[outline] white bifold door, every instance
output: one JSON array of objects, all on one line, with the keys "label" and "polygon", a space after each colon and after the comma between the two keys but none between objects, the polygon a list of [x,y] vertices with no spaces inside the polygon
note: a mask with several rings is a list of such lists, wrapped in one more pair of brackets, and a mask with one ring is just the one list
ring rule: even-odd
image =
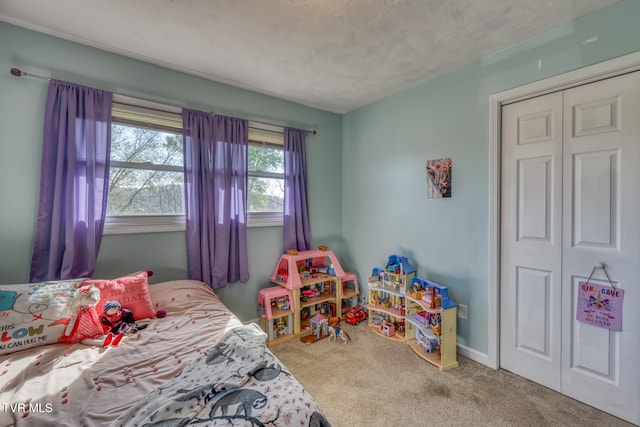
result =
[{"label": "white bifold door", "polygon": [[[500,332],[500,367],[636,424],[640,424],[640,71],[503,106],[502,113]],[[603,264],[615,287],[624,290],[622,331],[614,331],[576,321],[578,283],[586,281],[597,263]],[[603,269],[596,269],[590,283],[610,285]]]}]

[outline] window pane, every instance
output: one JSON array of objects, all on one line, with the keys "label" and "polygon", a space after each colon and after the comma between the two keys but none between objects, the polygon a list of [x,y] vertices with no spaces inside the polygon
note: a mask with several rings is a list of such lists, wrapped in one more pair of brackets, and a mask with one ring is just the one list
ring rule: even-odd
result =
[{"label": "window pane", "polygon": [[107,215],[151,215],[184,214],[184,174],[179,172],[124,168],[110,168],[110,186]]},{"label": "window pane", "polygon": [[249,171],[255,171],[275,173],[280,173],[284,174],[284,153],[283,149],[260,145],[261,146],[253,145],[249,145],[248,158],[248,167]]},{"label": "window pane", "polygon": [[283,212],[284,206],[284,179],[272,178],[263,178],[248,176],[248,183],[249,188],[248,193],[248,212]]},{"label": "window pane", "polygon": [[128,125],[112,124],[112,133],[111,159],[118,161],[149,163],[164,165],[183,166],[183,148],[182,135],[173,133]]}]

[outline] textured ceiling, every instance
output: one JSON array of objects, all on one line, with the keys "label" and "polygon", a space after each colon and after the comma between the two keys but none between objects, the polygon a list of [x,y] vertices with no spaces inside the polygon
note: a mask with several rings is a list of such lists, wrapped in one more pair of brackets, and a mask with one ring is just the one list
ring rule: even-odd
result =
[{"label": "textured ceiling", "polygon": [[0,0],[0,20],[13,24],[232,85],[275,96],[333,112],[344,113],[430,79],[489,54],[513,45],[612,3],[617,0],[188,0]]}]

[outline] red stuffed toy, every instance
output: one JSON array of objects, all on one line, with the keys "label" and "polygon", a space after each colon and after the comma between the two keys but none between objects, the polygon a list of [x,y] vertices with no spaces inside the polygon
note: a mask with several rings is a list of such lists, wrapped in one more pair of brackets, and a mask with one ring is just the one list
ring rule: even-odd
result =
[{"label": "red stuffed toy", "polygon": [[62,335],[57,341],[61,343],[71,344],[77,342],[89,345],[98,345],[103,346],[114,345],[118,345],[124,336],[124,332],[114,334],[109,331],[109,328],[104,325],[95,307],[100,300],[100,290],[91,284],[80,287],[76,290],[71,306],[72,313],[70,317],[61,321],[54,322],[53,324],[63,323],[66,325]]}]

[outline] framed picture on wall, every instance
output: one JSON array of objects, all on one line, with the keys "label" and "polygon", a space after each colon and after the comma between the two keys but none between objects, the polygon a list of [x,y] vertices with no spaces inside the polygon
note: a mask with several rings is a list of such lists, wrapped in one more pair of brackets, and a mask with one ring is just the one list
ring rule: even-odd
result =
[{"label": "framed picture on wall", "polygon": [[452,171],[452,161],[450,157],[426,161],[427,193],[427,198],[441,198],[446,197],[450,198],[452,195],[451,181]]}]

